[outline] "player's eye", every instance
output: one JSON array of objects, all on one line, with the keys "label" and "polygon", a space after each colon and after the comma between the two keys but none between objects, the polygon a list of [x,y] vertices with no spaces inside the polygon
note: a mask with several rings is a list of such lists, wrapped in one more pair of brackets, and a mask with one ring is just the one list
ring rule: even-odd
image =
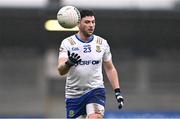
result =
[{"label": "player's eye", "polygon": [[85,21],[86,24],[90,23],[90,21]]}]

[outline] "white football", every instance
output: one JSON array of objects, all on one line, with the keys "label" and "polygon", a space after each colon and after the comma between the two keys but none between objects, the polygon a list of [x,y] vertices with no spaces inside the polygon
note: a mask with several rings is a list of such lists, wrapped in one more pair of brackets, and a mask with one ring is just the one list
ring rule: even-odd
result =
[{"label": "white football", "polygon": [[73,28],[80,22],[81,16],[79,11],[76,7],[72,6],[65,6],[63,7],[58,11],[57,16],[58,23],[63,27],[66,28]]}]

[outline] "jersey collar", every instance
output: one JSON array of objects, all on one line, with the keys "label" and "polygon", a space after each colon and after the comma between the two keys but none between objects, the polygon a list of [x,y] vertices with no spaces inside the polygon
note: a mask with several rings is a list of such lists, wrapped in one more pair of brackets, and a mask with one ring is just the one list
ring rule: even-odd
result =
[{"label": "jersey collar", "polygon": [[87,43],[91,42],[94,38],[94,35],[92,35],[89,37],[87,42],[85,42],[81,39],[79,35],[75,34],[75,36],[79,41],[83,43]]}]

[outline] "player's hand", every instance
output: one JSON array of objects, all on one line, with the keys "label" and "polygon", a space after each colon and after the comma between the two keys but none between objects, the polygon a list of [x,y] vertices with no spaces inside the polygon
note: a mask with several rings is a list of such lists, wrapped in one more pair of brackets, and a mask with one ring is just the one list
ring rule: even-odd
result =
[{"label": "player's hand", "polygon": [[79,55],[75,53],[70,54],[70,51],[68,51],[68,61],[66,61],[66,65],[70,66],[68,67],[74,66],[74,65],[79,63],[81,60]]},{"label": "player's hand", "polygon": [[117,108],[121,109],[123,106],[124,102],[123,95],[122,97],[121,92],[119,88],[118,88],[114,90],[115,92],[115,96],[119,104],[119,107]]}]

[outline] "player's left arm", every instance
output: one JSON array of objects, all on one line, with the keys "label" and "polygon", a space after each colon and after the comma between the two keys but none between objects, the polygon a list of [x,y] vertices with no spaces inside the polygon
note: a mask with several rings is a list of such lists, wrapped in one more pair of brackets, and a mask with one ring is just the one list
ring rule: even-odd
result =
[{"label": "player's left arm", "polygon": [[118,88],[120,88],[118,75],[117,72],[117,71],[112,61],[112,60],[108,61],[104,61],[103,65],[108,78],[109,79],[112,86],[114,90]]},{"label": "player's left arm", "polygon": [[103,65],[108,78],[115,92],[115,95],[118,102],[120,103],[119,108],[120,110],[122,108],[124,101],[124,100],[121,94],[120,85],[117,71],[112,61],[113,60],[108,60],[110,61],[104,61]]}]

